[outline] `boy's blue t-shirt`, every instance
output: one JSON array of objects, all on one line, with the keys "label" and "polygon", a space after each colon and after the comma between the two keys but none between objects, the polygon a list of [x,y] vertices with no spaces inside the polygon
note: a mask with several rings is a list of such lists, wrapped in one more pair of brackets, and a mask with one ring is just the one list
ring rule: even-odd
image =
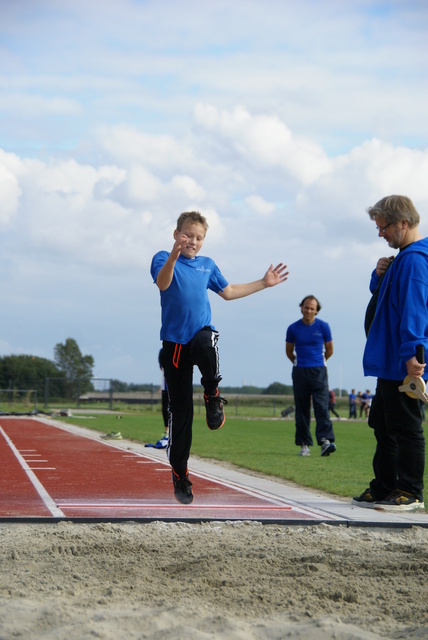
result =
[{"label": "boy's blue t-shirt", "polygon": [[314,367],[325,366],[324,349],[324,343],[332,341],[332,336],[329,324],[317,318],[310,325],[306,325],[302,319],[299,320],[289,326],[286,333],[286,342],[295,344],[296,359],[293,366],[302,367]]},{"label": "boy's blue t-shirt", "polygon": [[[173,279],[168,289],[160,292],[162,316],[160,336],[162,340],[170,341],[180,344],[186,344],[205,326],[215,327],[211,324],[211,309],[208,294],[208,288],[216,293],[223,290],[229,283],[224,277],[213,260],[209,257],[199,256],[190,259],[180,255],[175,265]],[[158,274],[170,254],[166,251],[160,251],[153,257],[151,265],[151,274],[155,283]]]}]

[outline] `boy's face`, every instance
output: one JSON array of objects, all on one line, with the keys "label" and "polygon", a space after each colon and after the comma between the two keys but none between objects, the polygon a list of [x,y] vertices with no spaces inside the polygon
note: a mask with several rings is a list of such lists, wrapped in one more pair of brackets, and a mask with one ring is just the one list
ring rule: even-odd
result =
[{"label": "boy's face", "polygon": [[200,223],[184,223],[181,229],[174,231],[174,240],[180,239],[184,241],[185,243],[181,250],[181,254],[187,258],[192,258],[196,256],[202,247],[205,237],[205,229]]}]

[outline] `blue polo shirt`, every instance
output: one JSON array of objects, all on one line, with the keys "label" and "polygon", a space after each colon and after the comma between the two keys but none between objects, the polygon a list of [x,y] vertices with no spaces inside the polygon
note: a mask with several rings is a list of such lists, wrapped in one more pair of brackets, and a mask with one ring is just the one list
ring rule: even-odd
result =
[{"label": "blue polo shirt", "polygon": [[316,367],[325,366],[324,347],[324,343],[332,342],[332,336],[329,324],[317,318],[315,318],[314,322],[309,325],[305,324],[302,319],[290,325],[287,330],[286,335],[286,342],[295,344],[296,359],[293,366],[302,367]]}]

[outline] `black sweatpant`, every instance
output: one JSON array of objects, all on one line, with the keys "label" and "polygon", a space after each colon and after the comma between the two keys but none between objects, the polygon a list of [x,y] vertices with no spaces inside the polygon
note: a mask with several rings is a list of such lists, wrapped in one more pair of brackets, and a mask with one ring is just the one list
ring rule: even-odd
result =
[{"label": "black sweatpant", "polygon": [[321,446],[323,437],[331,442],[335,442],[335,437],[332,423],[328,412],[329,396],[329,390],[327,370],[326,366],[316,367],[300,367],[294,366],[292,372],[293,388],[295,404],[295,422],[296,426],[295,439],[295,444],[299,446],[305,445],[312,446],[313,442],[312,436],[310,431],[311,409],[311,397],[313,405],[316,424],[315,434],[317,443]]},{"label": "black sweatpant", "polygon": [[163,368],[169,396],[170,421],[169,426],[169,440],[167,452],[170,463],[175,472],[181,477],[186,474],[192,439],[193,410],[193,371],[195,364],[199,369],[202,376],[201,381],[205,395],[215,395],[220,379],[217,343],[219,333],[208,327],[203,327],[189,343],[182,345],[167,341],[163,341],[163,349],[161,359],[161,364]]},{"label": "black sweatpant", "polygon": [[378,378],[376,392],[371,405],[368,422],[369,426],[374,429],[377,445],[373,460],[373,468],[375,477],[370,484],[372,495],[376,500],[384,500],[393,490],[398,489],[412,494],[421,501],[423,500],[423,480],[425,460],[425,443],[420,406],[418,400],[411,398],[405,393],[397,391],[402,381],[394,381]]}]

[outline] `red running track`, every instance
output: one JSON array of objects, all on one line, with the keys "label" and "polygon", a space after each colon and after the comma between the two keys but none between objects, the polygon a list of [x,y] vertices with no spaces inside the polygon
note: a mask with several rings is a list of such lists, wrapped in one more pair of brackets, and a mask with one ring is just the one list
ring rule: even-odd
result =
[{"label": "red running track", "polygon": [[174,499],[170,466],[149,455],[127,450],[112,443],[74,434],[56,424],[50,424],[35,418],[1,417],[0,422],[0,519],[45,518],[49,519],[98,520],[134,519],[141,520],[222,520],[301,521],[326,520],[314,511],[287,504],[281,498],[267,497],[261,493],[190,472],[195,497],[192,505],[182,505]]}]

